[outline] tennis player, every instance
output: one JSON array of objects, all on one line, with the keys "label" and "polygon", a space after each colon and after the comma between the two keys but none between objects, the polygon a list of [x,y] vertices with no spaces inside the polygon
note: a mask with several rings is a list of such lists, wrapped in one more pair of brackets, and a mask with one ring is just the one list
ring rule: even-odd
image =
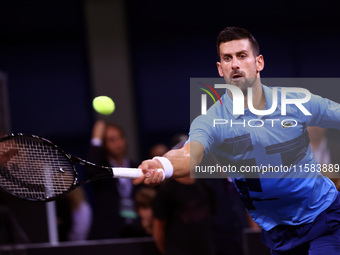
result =
[{"label": "tennis player", "polygon": [[[271,115],[257,116],[248,109],[248,88],[252,88],[252,106],[258,110],[270,110],[273,103],[273,88],[261,84],[260,73],[264,67],[264,59],[259,50],[259,45],[253,36],[246,29],[234,27],[228,27],[220,32],[217,41],[218,52],[220,60],[217,64],[219,75],[224,78],[227,84],[231,84],[241,89],[244,95],[244,115],[233,115],[233,94],[229,91],[222,96],[222,105],[214,104],[208,111],[206,115],[200,115],[191,123],[189,139],[182,149],[168,151],[164,156],[143,161],[139,168],[143,169],[144,175],[134,180],[135,184],[143,183],[149,185],[161,183],[163,179],[163,172],[155,170],[162,167],[166,178],[177,178],[187,175],[199,165],[206,154],[212,152],[222,165],[233,164],[240,168],[247,165],[263,166],[267,165],[284,166],[289,168],[288,172],[281,172],[272,178],[253,178],[235,177],[233,180],[251,216],[262,228],[262,240],[271,250],[273,254],[312,254],[340,254],[340,198],[339,193],[332,182],[317,171],[307,171],[306,166],[317,165],[309,146],[308,134],[306,130],[307,126],[319,126],[329,128],[340,128],[340,105],[327,99],[314,95],[303,106],[311,115],[306,114],[294,105],[287,106],[287,116],[282,116],[280,106]],[[245,127],[241,125],[212,125],[214,119],[223,119],[236,122],[248,121],[255,118],[267,123],[259,128]],[[289,93],[288,99],[301,99],[306,96],[299,93]],[[278,88],[278,105],[281,105],[282,88]],[[264,121],[268,118],[281,120],[274,123]],[[296,122],[283,122],[288,117]],[[308,178],[299,178],[303,175]]]}]

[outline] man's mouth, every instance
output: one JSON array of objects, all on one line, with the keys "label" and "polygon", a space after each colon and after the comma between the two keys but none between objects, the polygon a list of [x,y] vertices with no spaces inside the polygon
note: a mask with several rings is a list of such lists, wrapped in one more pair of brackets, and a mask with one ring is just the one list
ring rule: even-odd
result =
[{"label": "man's mouth", "polygon": [[243,78],[243,75],[238,73],[234,74],[233,73],[232,78],[233,80],[237,80],[238,79]]}]

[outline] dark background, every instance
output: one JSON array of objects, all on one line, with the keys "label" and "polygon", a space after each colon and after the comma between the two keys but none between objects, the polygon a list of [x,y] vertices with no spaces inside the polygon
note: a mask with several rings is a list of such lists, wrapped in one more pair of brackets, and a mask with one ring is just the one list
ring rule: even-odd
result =
[{"label": "dark background", "polygon": [[[340,55],[339,42],[340,36],[338,7],[330,1],[252,1],[248,0],[230,1],[147,1],[127,0],[125,4],[129,52],[138,125],[139,153],[141,158],[146,158],[149,147],[156,142],[163,142],[169,144],[173,135],[180,132],[187,133],[189,126],[189,86],[191,77],[218,77],[216,66],[216,37],[220,30],[227,26],[240,26],[249,29],[258,40],[265,60],[265,68],[262,73],[262,77],[339,77],[340,71],[339,65]],[[84,11],[84,2],[80,0],[60,0],[0,1],[0,70],[8,75],[8,86],[12,132],[32,133],[50,139],[66,151],[86,159],[92,126],[97,117],[92,108],[93,86],[91,79],[86,23]],[[44,211],[42,205],[28,206],[22,211],[22,202],[17,202],[19,212],[30,219],[26,220],[34,225],[37,220],[31,217],[37,210]],[[41,241],[41,237],[35,237],[29,232],[32,241]],[[338,94],[339,89],[335,87],[333,94]],[[35,232],[35,227],[26,227]],[[46,222],[45,218],[41,218],[41,222]]]},{"label": "dark background", "polygon": [[[139,150],[143,158],[150,145],[158,141],[169,143],[173,134],[180,132],[188,133],[189,123],[189,77],[217,77],[216,64],[217,58],[215,42],[218,32],[226,26],[234,25],[248,28],[259,41],[266,65],[261,77],[339,77],[339,16],[335,6],[326,1],[315,3],[311,1],[278,2],[274,1],[195,1],[144,1],[128,0],[126,4],[127,27],[138,118],[140,146]],[[8,84],[12,131],[37,134],[51,139],[67,151],[85,158],[95,116],[91,106],[92,95],[86,37],[86,31],[83,0],[53,0],[47,1],[38,0],[34,1],[0,1],[0,69],[8,74]]]}]

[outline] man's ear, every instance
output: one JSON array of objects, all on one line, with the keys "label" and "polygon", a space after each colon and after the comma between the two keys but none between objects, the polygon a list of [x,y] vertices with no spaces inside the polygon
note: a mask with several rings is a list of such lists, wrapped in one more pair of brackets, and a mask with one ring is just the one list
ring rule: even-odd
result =
[{"label": "man's ear", "polygon": [[263,55],[260,55],[256,57],[256,66],[257,72],[259,72],[263,70],[264,68],[264,60]]},{"label": "man's ear", "polygon": [[221,76],[219,77],[224,77],[223,74],[221,66],[221,63],[220,62],[216,62],[217,67],[219,75]]}]

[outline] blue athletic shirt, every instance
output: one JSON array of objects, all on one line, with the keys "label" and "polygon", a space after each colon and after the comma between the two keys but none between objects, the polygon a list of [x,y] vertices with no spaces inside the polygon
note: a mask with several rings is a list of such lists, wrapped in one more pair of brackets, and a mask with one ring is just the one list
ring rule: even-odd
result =
[{"label": "blue athletic shirt", "polygon": [[[332,181],[318,172],[307,171],[299,172],[301,168],[304,169],[305,164],[317,164],[311,151],[309,144],[308,134],[306,130],[307,126],[318,126],[328,128],[340,128],[340,105],[330,100],[312,94],[311,99],[302,105],[313,115],[306,115],[294,105],[287,105],[287,116],[281,116],[281,88],[278,88],[278,106],[274,113],[264,116],[256,116],[246,108],[243,115],[232,115],[232,100],[227,92],[222,97],[222,105],[216,104],[209,108],[206,115],[200,115],[191,123],[189,141],[198,141],[203,145],[206,155],[209,151],[216,157],[222,166],[230,164],[240,167],[248,165],[267,166],[284,166],[290,168],[289,172],[273,173],[275,178],[262,178],[260,173],[257,178],[248,178],[238,175],[233,180],[251,216],[263,229],[268,231],[277,225],[297,225],[312,222],[323,211],[330,206],[337,196],[338,192]],[[266,109],[271,108],[273,88],[262,85],[266,101]],[[293,93],[288,93],[286,98],[304,98],[305,94]],[[228,124],[221,124],[213,125],[214,119],[228,120]],[[265,123],[260,127],[250,127],[260,124]],[[241,124],[230,125],[230,121]],[[269,119],[279,119],[280,121],[273,121]],[[256,123],[256,119],[264,121]],[[294,127],[285,127],[293,124]],[[295,165],[296,172],[292,171]]]}]

